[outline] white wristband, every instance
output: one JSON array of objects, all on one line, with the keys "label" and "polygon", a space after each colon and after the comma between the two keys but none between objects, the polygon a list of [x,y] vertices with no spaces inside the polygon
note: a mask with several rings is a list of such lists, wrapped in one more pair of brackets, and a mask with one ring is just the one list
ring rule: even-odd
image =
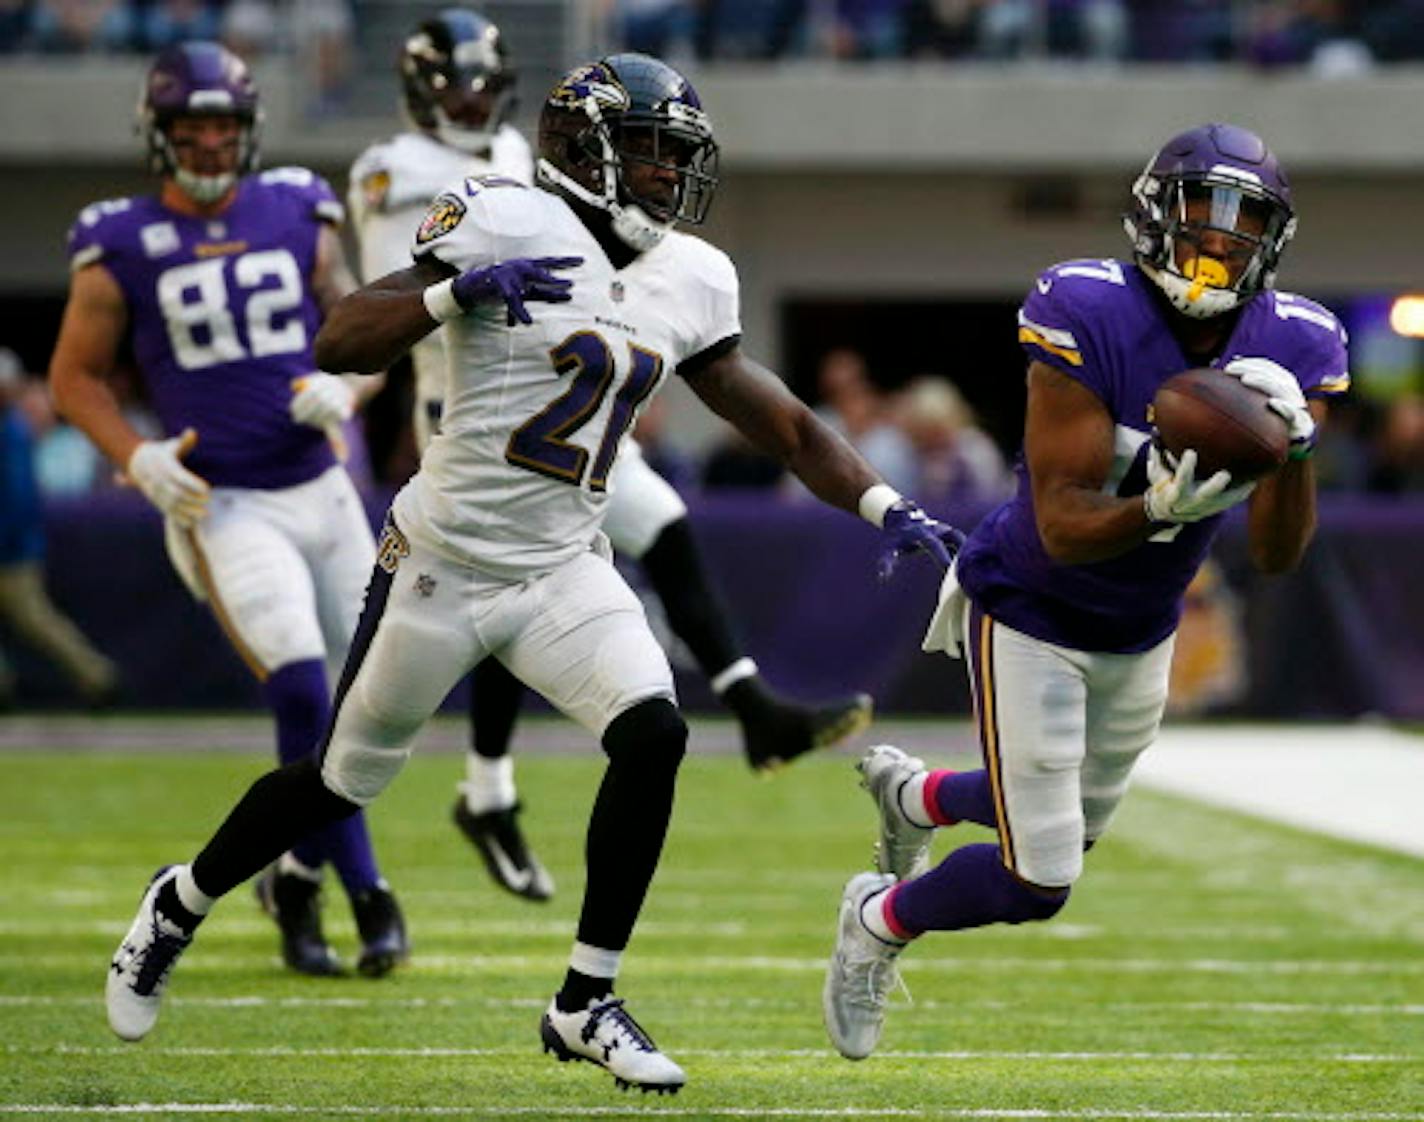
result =
[{"label": "white wristband", "polygon": [[867,489],[861,496],[858,503],[858,512],[863,519],[878,527],[882,527],[885,514],[895,503],[902,501],[902,497],[894,488],[884,483],[878,483]]},{"label": "white wristband", "polygon": [[455,278],[450,278],[425,288],[422,295],[424,305],[431,318],[438,323],[443,323],[463,315],[465,311],[453,295],[453,283]]}]

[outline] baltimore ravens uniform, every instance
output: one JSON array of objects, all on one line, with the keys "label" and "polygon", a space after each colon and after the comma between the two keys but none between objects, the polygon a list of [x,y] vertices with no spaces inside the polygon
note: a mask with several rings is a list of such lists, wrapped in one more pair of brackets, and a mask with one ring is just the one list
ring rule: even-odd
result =
[{"label": "baltimore ravens uniform", "polygon": [[[447,185],[462,178],[496,174],[528,185],[533,179],[533,157],[528,144],[517,130],[506,124],[494,133],[487,158],[462,151],[422,132],[406,132],[367,148],[351,166],[348,205],[359,240],[363,281],[369,282],[410,265],[411,237],[432,199]],[[437,332],[420,341],[411,350],[416,386],[415,430],[418,450],[423,451],[439,421],[445,390],[445,360],[442,336]]]},{"label": "baltimore ravens uniform", "polygon": [[358,496],[322,431],[291,419],[292,381],[314,371],[311,346],[321,315],[310,285],[321,226],[341,221],[343,209],[325,182],[304,168],[279,168],[241,179],[233,203],[217,218],[191,217],[166,209],[155,195],[96,203],[82,211],[68,238],[72,269],[100,261],[123,289],[137,361],[165,433],[194,429],[199,439],[185,463],[214,488],[208,516],[186,533],[169,521],[166,535],[171,559],[194,595],[210,602],[233,644],[259,678],[293,661],[344,657],[373,555],[371,534]]},{"label": "baltimore ravens uniform", "polygon": [[622,712],[645,699],[674,696],[670,670],[635,597],[612,567],[599,529],[617,483],[613,467],[637,414],[672,369],[740,335],[737,277],[729,258],[700,239],[674,231],[620,271],[613,268],[596,239],[560,196],[497,177],[459,181],[440,195],[415,233],[414,255],[433,257],[461,271],[515,258],[581,257],[583,264],[561,273],[573,281],[571,302],[540,306],[532,326],[507,327],[503,305],[482,307],[445,325],[451,372],[443,418],[416,475],[396,497],[382,552],[385,607],[341,711],[326,762],[327,785],[357,803],[373,799],[403,760],[415,731],[468,669],[492,653],[526,683],[598,735]]},{"label": "baltimore ravens uniform", "polygon": [[[987,516],[971,534],[957,561],[926,643],[928,649],[952,648],[963,640],[991,783],[1001,814],[1001,847],[1006,864],[1026,881],[1048,885],[1072,884],[1081,868],[1083,844],[1100,836],[1125,789],[1131,766],[1156,735],[1165,702],[1172,644],[1185,592],[1221,526],[1222,515],[1169,528],[1126,554],[1095,563],[1066,565],[1053,562],[1039,537],[1027,469],[1019,462],[1017,495]],[[1047,363],[1098,396],[1115,424],[1115,458],[1104,487],[1119,497],[1140,494],[1147,488],[1145,461],[1152,427],[1148,410],[1159,384],[1192,365],[1167,325],[1157,290],[1137,265],[1119,260],[1079,260],[1056,265],[1040,275],[1019,312],[1019,339],[1030,360]],[[1295,374],[1306,397],[1337,395],[1349,386],[1344,331],[1329,310],[1302,297],[1267,289],[1244,306],[1214,366],[1245,357],[1269,358]]]},{"label": "baltimore ravens uniform", "polygon": [[[366,150],[351,166],[349,204],[360,242],[363,277],[369,282],[410,264],[412,235],[429,203],[443,187],[464,177],[496,176],[527,184],[532,182],[533,160],[526,140],[508,124],[495,133],[488,158],[470,155],[421,132],[408,132]],[[665,527],[687,515],[686,507],[676,490],[647,464],[636,441],[628,437],[614,468],[615,477],[604,529],[616,551],[635,560],[642,558]],[[422,453],[439,427],[445,403],[446,375],[443,337],[438,331],[417,343],[410,352],[416,375],[415,433],[417,449]]]}]

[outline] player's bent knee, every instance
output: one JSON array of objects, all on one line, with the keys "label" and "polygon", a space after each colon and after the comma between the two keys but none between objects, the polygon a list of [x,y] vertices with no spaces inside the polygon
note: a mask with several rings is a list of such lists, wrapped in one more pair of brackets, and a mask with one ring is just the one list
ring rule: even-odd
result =
[{"label": "player's bent knee", "polygon": [[1065,905],[1071,892],[1071,885],[1052,886],[1039,884],[1016,878],[1019,890],[1006,922],[1013,924],[1028,922],[1041,922],[1053,918]]},{"label": "player's bent knee", "polygon": [[613,765],[626,763],[650,772],[675,773],[686,751],[688,728],[678,708],[667,698],[654,698],[639,703],[624,711],[610,723],[602,738],[603,746]]}]

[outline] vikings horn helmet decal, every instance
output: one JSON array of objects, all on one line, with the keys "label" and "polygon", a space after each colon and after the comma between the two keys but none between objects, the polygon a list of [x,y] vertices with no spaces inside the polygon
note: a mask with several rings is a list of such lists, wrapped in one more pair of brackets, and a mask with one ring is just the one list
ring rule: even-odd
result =
[{"label": "vikings horn helmet decal", "polygon": [[[1212,123],[1189,130],[1169,140],[1152,158],[1132,188],[1133,206],[1123,219],[1139,265],[1179,311],[1194,318],[1207,318],[1231,311],[1273,285],[1280,258],[1296,227],[1289,183],[1275,157],[1257,135],[1235,125]],[[1224,263],[1201,251],[1201,237],[1208,230],[1224,235],[1233,257],[1245,263],[1234,283]],[[1188,220],[1189,206],[1199,217]]]},{"label": "vikings horn helmet decal", "polygon": [[[640,253],[656,245],[675,222],[699,224],[706,218],[717,183],[718,150],[710,122],[693,87],[677,70],[650,56],[624,52],[574,69],[554,87],[544,105],[539,124],[539,177],[545,183],[583,203],[608,212],[618,237]],[[675,171],[677,185],[669,197],[637,196],[629,186],[629,169],[641,163]]]}]

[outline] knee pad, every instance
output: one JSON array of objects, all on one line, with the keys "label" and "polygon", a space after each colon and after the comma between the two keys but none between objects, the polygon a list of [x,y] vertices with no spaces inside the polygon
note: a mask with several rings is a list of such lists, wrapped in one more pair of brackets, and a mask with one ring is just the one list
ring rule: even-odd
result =
[{"label": "knee pad", "polygon": [[685,754],[688,735],[686,723],[675,705],[665,698],[655,698],[640,703],[620,714],[607,728],[601,741],[612,766],[636,768],[650,777],[655,774],[670,775],[675,774]]},{"label": "knee pad", "polygon": [[333,724],[331,734],[322,754],[321,776],[327,787],[358,806],[368,805],[389,785],[410,757],[420,725],[386,722],[370,713],[352,691],[347,697]]}]

